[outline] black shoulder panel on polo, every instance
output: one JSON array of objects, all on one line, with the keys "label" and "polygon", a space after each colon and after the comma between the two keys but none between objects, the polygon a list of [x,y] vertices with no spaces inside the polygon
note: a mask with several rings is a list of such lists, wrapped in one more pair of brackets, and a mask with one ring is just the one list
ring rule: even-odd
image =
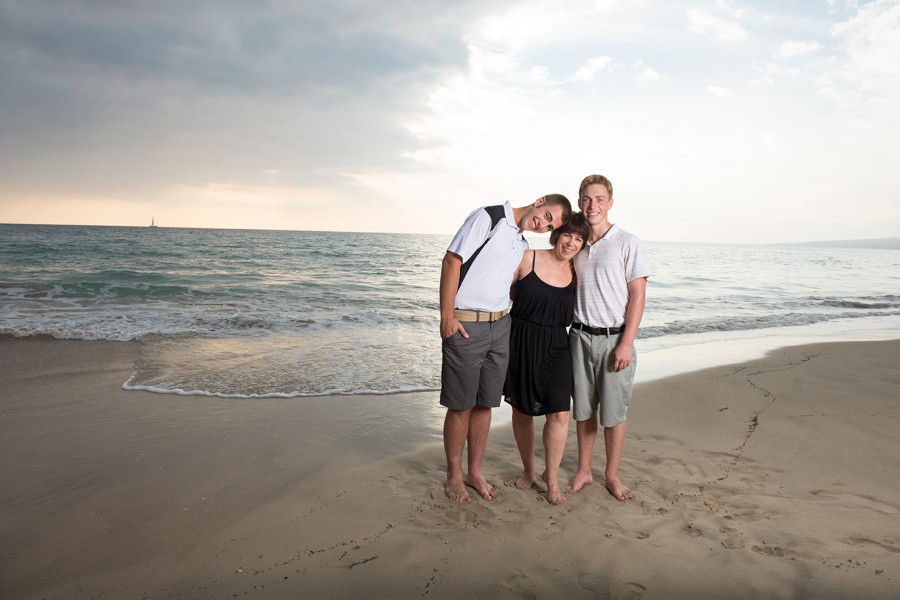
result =
[{"label": "black shoulder panel on polo", "polygon": [[481,251],[490,240],[496,232],[498,224],[505,219],[505,207],[502,205],[496,205],[483,208],[491,218],[491,228],[484,242],[461,267],[458,288],[462,283],[470,267]]}]

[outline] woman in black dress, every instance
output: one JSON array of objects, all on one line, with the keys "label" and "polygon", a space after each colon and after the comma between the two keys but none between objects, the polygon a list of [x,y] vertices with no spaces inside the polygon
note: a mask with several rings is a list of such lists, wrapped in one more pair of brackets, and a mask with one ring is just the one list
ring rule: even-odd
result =
[{"label": "woman in black dress", "polygon": [[558,472],[567,439],[573,375],[567,330],[573,318],[576,284],[571,259],[579,252],[588,238],[590,230],[583,216],[578,212],[564,225],[552,232],[550,239],[552,249],[526,251],[515,275],[512,291],[513,303],[511,312],[510,357],[504,390],[505,401],[513,407],[512,425],[523,465],[523,474],[515,483],[519,489],[530,489],[535,483],[534,449],[535,430],[532,417],[544,415],[546,419],[542,436],[545,453],[545,469],[541,477],[547,486],[548,499],[554,505],[568,502],[559,489]]}]

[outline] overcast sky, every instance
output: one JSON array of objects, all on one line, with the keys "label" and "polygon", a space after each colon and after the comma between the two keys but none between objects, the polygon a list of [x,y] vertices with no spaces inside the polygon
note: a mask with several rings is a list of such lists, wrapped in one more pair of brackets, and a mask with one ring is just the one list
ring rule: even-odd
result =
[{"label": "overcast sky", "polygon": [[581,177],[594,172],[608,176],[616,187],[612,220],[648,241],[769,242],[900,236],[900,1],[765,1],[383,0],[215,0],[0,0],[0,222],[143,225],[249,228],[453,233],[471,209],[508,200],[519,207],[546,193],[562,193],[575,200]]}]

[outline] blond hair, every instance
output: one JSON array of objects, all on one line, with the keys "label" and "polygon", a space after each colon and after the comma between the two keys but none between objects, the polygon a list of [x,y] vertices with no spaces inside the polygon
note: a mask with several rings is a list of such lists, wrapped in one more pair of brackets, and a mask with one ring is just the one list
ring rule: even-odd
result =
[{"label": "blond hair", "polygon": [[593,174],[584,178],[580,184],[578,196],[579,202],[586,187],[593,184],[601,184],[605,186],[611,199],[613,195],[613,187],[609,179],[602,175]]}]

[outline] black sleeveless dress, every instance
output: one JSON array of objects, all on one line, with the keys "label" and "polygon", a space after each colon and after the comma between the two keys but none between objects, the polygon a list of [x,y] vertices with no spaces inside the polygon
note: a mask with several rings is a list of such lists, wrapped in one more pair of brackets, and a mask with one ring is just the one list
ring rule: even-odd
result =
[{"label": "black sleeveless dress", "polygon": [[533,263],[531,272],[516,283],[515,298],[511,311],[510,358],[504,388],[505,401],[524,414],[535,416],[570,410],[570,400],[573,384],[573,370],[566,328],[572,323],[576,298],[576,284],[574,279],[567,287],[556,287],[543,282],[535,272]]}]

